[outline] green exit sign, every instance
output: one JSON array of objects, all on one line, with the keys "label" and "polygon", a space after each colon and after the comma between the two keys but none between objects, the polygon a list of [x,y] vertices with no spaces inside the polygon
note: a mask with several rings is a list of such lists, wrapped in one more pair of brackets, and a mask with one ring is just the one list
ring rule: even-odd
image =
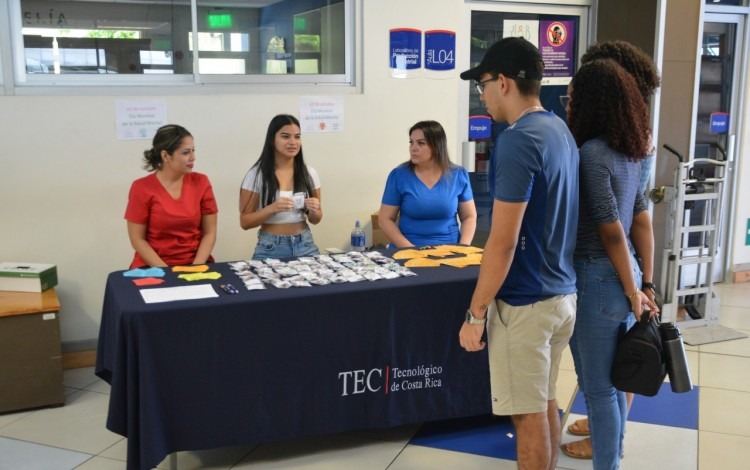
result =
[{"label": "green exit sign", "polygon": [[208,20],[208,29],[229,29],[232,27],[233,21],[232,15],[229,13],[209,13],[207,18]]},{"label": "green exit sign", "polygon": [[750,219],[747,220],[746,240],[746,246],[750,246]]}]

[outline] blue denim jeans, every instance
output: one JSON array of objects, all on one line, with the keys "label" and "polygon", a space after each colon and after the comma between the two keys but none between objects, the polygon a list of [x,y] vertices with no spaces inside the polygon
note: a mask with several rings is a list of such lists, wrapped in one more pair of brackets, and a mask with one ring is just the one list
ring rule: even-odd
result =
[{"label": "blue denim jeans", "polygon": [[[627,415],[627,406],[624,393],[617,390],[611,383],[610,375],[619,338],[634,324],[635,318],[631,311],[630,302],[626,296],[620,280],[609,258],[577,258],[575,262],[578,298],[575,328],[570,343],[579,385],[584,395],[588,413],[593,453],[593,466],[595,470],[617,470],[619,465]],[[640,286],[642,277],[635,259],[631,257],[636,285]]]},{"label": "blue denim jeans", "polygon": [[301,232],[294,235],[276,235],[259,229],[258,236],[258,242],[253,255],[252,259],[256,260],[260,260],[268,258],[294,258],[302,256],[310,256],[319,254],[319,248],[315,245],[310,228],[306,228]]}]

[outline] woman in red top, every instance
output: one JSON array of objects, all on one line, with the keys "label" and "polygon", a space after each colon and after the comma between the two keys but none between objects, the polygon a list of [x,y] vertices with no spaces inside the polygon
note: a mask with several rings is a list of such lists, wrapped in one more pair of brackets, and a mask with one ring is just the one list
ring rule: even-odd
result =
[{"label": "woman in red top", "polygon": [[158,129],[153,139],[153,147],[144,152],[145,169],[154,172],[134,181],[131,187],[125,217],[127,221],[128,235],[135,252],[131,267],[156,266],[162,267],[179,265],[200,264],[214,261],[211,252],[216,242],[217,220],[217,206],[210,182],[205,175],[193,172],[195,157],[194,138],[185,128],[177,125],[167,125]]}]

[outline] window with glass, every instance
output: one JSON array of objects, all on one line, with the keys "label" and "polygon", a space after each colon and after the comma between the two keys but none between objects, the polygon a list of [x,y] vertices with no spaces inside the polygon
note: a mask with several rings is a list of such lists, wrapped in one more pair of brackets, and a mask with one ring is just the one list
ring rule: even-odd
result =
[{"label": "window with glass", "polygon": [[748,0],[705,0],[706,5],[707,4],[714,5],[728,5],[745,6],[748,4]]},{"label": "window with glass", "polygon": [[[34,0],[20,0],[21,28],[26,75],[47,74],[64,75],[68,74],[143,75],[163,74],[182,75],[326,75],[344,77],[351,62],[346,47],[346,20],[353,0],[173,0],[169,1],[121,0],[74,0],[67,1]],[[198,20],[193,23],[193,10]]]}]

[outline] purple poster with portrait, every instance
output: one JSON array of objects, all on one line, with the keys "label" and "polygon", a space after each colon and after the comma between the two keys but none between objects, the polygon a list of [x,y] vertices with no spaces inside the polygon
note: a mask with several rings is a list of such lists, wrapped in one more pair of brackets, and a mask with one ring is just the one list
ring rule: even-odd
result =
[{"label": "purple poster with portrait", "polygon": [[575,25],[574,21],[540,20],[539,37],[539,47],[545,66],[545,79],[562,77],[569,78],[573,76],[575,64],[575,46],[576,38]]}]

